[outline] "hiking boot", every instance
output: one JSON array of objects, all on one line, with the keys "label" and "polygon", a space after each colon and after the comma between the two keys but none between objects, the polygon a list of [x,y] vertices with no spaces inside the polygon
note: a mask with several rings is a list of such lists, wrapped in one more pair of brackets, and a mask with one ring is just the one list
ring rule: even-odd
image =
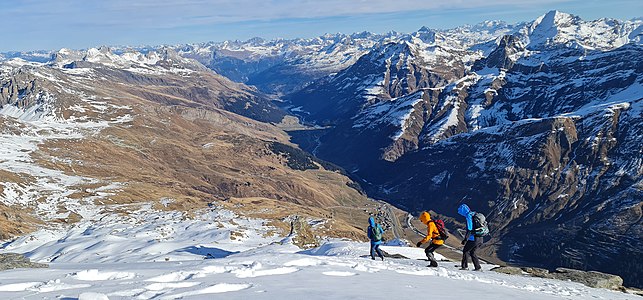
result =
[{"label": "hiking boot", "polygon": [[468,267],[460,267],[459,270],[468,270]]},{"label": "hiking boot", "polygon": [[482,272],[482,268],[477,268],[472,271],[477,271]]}]

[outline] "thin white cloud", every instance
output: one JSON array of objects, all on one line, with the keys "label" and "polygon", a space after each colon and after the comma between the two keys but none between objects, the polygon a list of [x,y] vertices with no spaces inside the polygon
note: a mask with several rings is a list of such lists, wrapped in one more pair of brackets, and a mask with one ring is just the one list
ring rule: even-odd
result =
[{"label": "thin white cloud", "polygon": [[490,7],[522,8],[539,7],[549,4],[579,0],[419,0],[257,0],[111,0],[107,1],[73,0],[27,0],[11,5],[0,13],[0,19],[10,20],[15,24],[36,22],[45,25],[67,25],[71,26],[86,25],[156,28],[166,28],[252,21],[262,21],[299,18],[320,18],[385,13],[399,13],[408,11],[429,10],[433,11]]},{"label": "thin white cloud", "polygon": [[166,1],[144,0],[133,1],[123,0],[113,0],[107,2],[107,6],[114,10],[129,14],[147,17],[164,17],[169,21],[183,21],[198,20],[198,23],[206,22],[221,23],[261,20],[269,20],[295,18],[314,18],[383,13],[393,13],[422,10],[463,9],[496,6],[519,7],[540,6],[553,3],[568,2],[572,0],[525,0],[521,1],[511,0],[388,0],[247,0],[210,0]]}]

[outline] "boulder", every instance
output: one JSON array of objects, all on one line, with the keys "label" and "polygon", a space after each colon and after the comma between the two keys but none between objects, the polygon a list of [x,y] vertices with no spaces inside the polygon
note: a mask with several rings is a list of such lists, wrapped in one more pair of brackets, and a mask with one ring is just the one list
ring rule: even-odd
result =
[{"label": "boulder", "polygon": [[524,267],[522,268],[521,268],[524,272],[529,273],[531,276],[545,278],[553,278],[553,277],[549,272],[547,269],[531,267]]},{"label": "boulder", "polygon": [[502,266],[500,267],[496,267],[491,269],[491,271],[495,271],[495,272],[507,274],[512,275],[521,275],[523,274],[523,270],[521,268],[508,266]]},{"label": "boulder", "polygon": [[32,263],[28,258],[21,254],[15,253],[5,253],[0,255],[0,270],[3,270],[19,268],[48,268],[47,264],[36,263]]},{"label": "boulder", "polygon": [[562,280],[570,280],[576,282],[582,283],[590,287],[599,288],[603,288],[615,290],[622,290],[623,280],[620,276],[593,271],[585,271],[563,268],[557,268],[556,272],[550,273],[554,278]]}]

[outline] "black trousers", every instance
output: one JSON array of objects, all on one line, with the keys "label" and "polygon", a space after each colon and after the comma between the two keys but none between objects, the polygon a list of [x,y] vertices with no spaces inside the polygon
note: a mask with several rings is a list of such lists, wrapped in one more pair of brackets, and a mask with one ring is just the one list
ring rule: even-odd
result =
[{"label": "black trousers", "polygon": [[434,254],[433,252],[437,249],[443,245],[431,244],[425,249],[425,253],[427,257],[430,262],[430,266],[433,267],[437,267],[438,265],[437,261],[434,256]]},{"label": "black trousers", "polygon": [[476,251],[482,243],[482,237],[475,237],[474,241],[467,240],[466,244],[464,245],[463,254],[461,265],[462,268],[468,268],[468,257],[471,257],[471,261],[472,261],[476,270],[481,268],[479,260],[477,256]]},{"label": "black trousers", "polygon": [[370,246],[370,255],[372,259],[375,259],[375,252],[377,252],[377,254],[383,261],[383,255],[379,247],[380,247],[380,244],[375,244],[371,243]]}]

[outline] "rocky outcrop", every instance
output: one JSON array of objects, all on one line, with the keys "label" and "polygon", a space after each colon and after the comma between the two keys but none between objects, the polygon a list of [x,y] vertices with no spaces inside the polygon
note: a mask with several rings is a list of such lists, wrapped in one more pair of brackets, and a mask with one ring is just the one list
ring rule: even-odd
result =
[{"label": "rocky outcrop", "polygon": [[0,82],[0,107],[7,104],[11,104],[21,108],[26,108],[34,104],[32,102],[32,98],[26,96],[37,93],[37,83],[35,77],[27,71],[18,71]]},{"label": "rocky outcrop", "polygon": [[319,246],[319,237],[315,235],[313,229],[304,217],[297,216],[293,216],[291,222],[291,230],[290,235],[292,238],[293,244],[303,249],[315,248]]},{"label": "rocky outcrop", "polygon": [[513,67],[517,59],[515,55],[525,50],[525,47],[518,38],[512,35],[505,35],[500,40],[498,45],[487,57],[476,62],[473,68],[475,70],[480,70],[486,68],[493,68],[509,70]]},{"label": "rocky outcrop", "polygon": [[19,268],[48,268],[48,264],[36,263],[32,262],[22,254],[14,253],[4,253],[0,255],[0,270],[14,269]]},{"label": "rocky outcrop", "polygon": [[555,272],[550,273],[553,278],[561,280],[568,280],[581,283],[590,287],[597,288],[601,288],[617,290],[623,290],[623,280],[620,276],[609,274],[593,271],[583,271],[565,268],[557,268]]},{"label": "rocky outcrop", "polygon": [[499,267],[496,267],[491,269],[491,271],[511,275],[520,275],[524,274],[523,270],[521,268],[508,266],[503,266]]},{"label": "rocky outcrop", "polygon": [[500,267],[496,267],[490,270],[500,273],[512,275],[529,275],[535,277],[577,282],[593,288],[602,288],[614,290],[624,291],[623,280],[620,276],[594,271],[587,271],[565,268],[557,268],[553,273],[545,269],[530,267],[524,267],[502,266]]}]

